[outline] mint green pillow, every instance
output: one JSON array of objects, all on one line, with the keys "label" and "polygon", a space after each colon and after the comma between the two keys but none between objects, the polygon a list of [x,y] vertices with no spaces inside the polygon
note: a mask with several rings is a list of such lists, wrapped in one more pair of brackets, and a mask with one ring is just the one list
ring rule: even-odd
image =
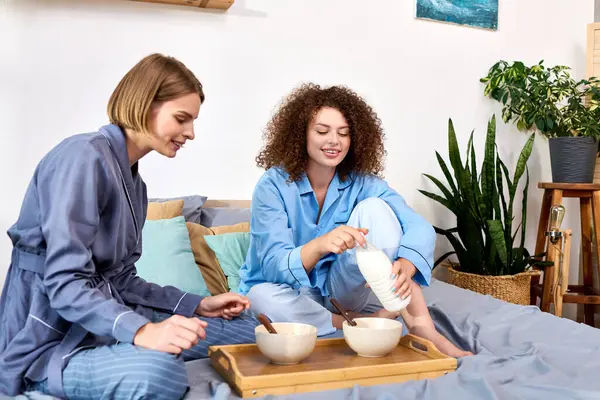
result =
[{"label": "mint green pillow", "polygon": [[203,277],[195,261],[184,216],[179,216],[171,219],[146,220],[142,232],[142,254],[136,265],[138,275],[147,281],[163,286],[173,286],[183,291],[203,296],[211,296]]},{"label": "mint green pillow", "polygon": [[227,279],[230,292],[237,292],[240,282],[239,270],[245,261],[250,242],[250,232],[235,232],[216,235],[210,235],[204,236],[205,241],[215,254],[223,272]]}]

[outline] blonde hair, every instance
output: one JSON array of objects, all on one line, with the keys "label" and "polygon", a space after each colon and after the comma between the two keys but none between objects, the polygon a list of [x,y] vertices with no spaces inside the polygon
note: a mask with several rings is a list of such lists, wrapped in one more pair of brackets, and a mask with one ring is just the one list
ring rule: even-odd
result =
[{"label": "blonde hair", "polygon": [[156,54],[151,54],[140,61],[123,77],[111,95],[107,108],[107,112],[110,122],[121,127],[141,132],[150,133],[148,118],[152,104],[156,102],[165,102],[187,94],[194,93],[198,94],[202,104],[205,98],[202,85],[192,72],[182,63],[173,57]]}]

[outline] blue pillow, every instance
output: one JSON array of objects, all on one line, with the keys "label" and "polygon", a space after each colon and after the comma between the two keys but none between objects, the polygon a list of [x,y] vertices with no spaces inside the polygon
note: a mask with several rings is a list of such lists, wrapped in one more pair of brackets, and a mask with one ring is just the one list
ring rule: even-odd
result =
[{"label": "blue pillow", "polygon": [[207,196],[195,195],[189,195],[187,196],[176,197],[170,198],[151,198],[147,201],[160,203],[165,202],[176,200],[184,200],[184,204],[182,214],[187,222],[200,223],[201,219],[201,208],[204,204],[207,199]]},{"label": "blue pillow", "polygon": [[245,222],[250,222],[251,213],[249,208],[238,208],[216,207],[203,207],[201,210],[200,224],[206,227],[233,225]]},{"label": "blue pillow", "polygon": [[234,232],[224,234],[204,236],[205,241],[214,253],[224,274],[227,278],[229,289],[232,292],[237,292],[240,284],[240,279],[239,270],[245,261],[250,242],[250,232]]},{"label": "blue pillow", "polygon": [[163,286],[173,286],[183,291],[203,296],[211,296],[207,286],[194,258],[185,219],[182,215],[171,219],[146,220],[142,232],[142,254],[136,265],[138,275],[147,281]]}]

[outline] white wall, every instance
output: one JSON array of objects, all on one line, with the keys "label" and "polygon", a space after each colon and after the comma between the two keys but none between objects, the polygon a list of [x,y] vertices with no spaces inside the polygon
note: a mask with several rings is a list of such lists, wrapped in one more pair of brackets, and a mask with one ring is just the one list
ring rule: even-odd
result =
[{"label": "white wall", "polygon": [[[421,175],[424,171],[440,176],[434,153],[435,149],[446,155],[447,119],[453,117],[463,149],[471,129],[476,129],[476,146],[481,150],[487,121],[500,107],[483,97],[479,80],[498,59],[571,65],[577,78],[585,76],[585,24],[593,22],[594,0],[501,0],[498,32],[418,20],[414,19],[414,0],[246,0],[240,0],[225,14],[184,7],[117,1],[52,0],[5,0],[0,5],[0,187],[2,191],[0,231],[5,232],[16,219],[24,192],[38,159],[62,138],[77,132],[93,130],[105,122],[105,104],[116,83],[133,64],[150,52],[164,52],[178,57],[196,73],[206,87],[207,100],[197,123],[198,137],[174,161],[150,155],[141,166],[151,197],[201,193],[214,198],[250,198],[253,187],[261,172],[253,163],[261,142],[261,131],[278,100],[300,81],[310,80],[325,84],[347,84],[365,96],[377,110],[387,130],[387,179],[415,208],[435,224],[450,227],[449,214],[416,191],[420,188],[432,188]],[[531,178],[528,245],[533,247],[541,194],[534,183],[551,178],[546,140],[538,135],[530,164]],[[499,142],[501,153],[512,168],[526,136],[499,122]],[[0,277],[6,272],[10,257],[10,243],[3,232],[0,241]],[[566,201],[569,217],[565,223],[576,229],[579,222],[575,205]],[[443,239],[439,239],[439,254],[448,247]]]}]

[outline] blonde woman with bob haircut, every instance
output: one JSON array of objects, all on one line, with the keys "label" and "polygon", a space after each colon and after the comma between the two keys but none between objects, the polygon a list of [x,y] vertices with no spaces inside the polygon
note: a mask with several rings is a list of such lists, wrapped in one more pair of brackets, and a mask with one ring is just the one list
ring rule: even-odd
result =
[{"label": "blonde woman with bob haircut", "polygon": [[147,282],[136,275],[135,263],[141,256],[141,235],[148,203],[145,184],[138,171],[138,161],[152,150],[172,159],[184,144],[195,137],[193,124],[205,99],[201,83],[183,64],[174,58],[153,54],[143,59],[124,76],[112,94],[107,109],[110,123],[95,132],[76,135],[63,140],[40,161],[27,190],[18,219],[8,232],[13,244],[12,259],[0,302],[0,394],[13,395],[34,390],[62,398],[182,398],[188,387],[184,360],[206,357],[209,345],[253,342],[257,319],[248,311],[249,299],[235,292],[204,298],[170,287],[163,287]]}]

